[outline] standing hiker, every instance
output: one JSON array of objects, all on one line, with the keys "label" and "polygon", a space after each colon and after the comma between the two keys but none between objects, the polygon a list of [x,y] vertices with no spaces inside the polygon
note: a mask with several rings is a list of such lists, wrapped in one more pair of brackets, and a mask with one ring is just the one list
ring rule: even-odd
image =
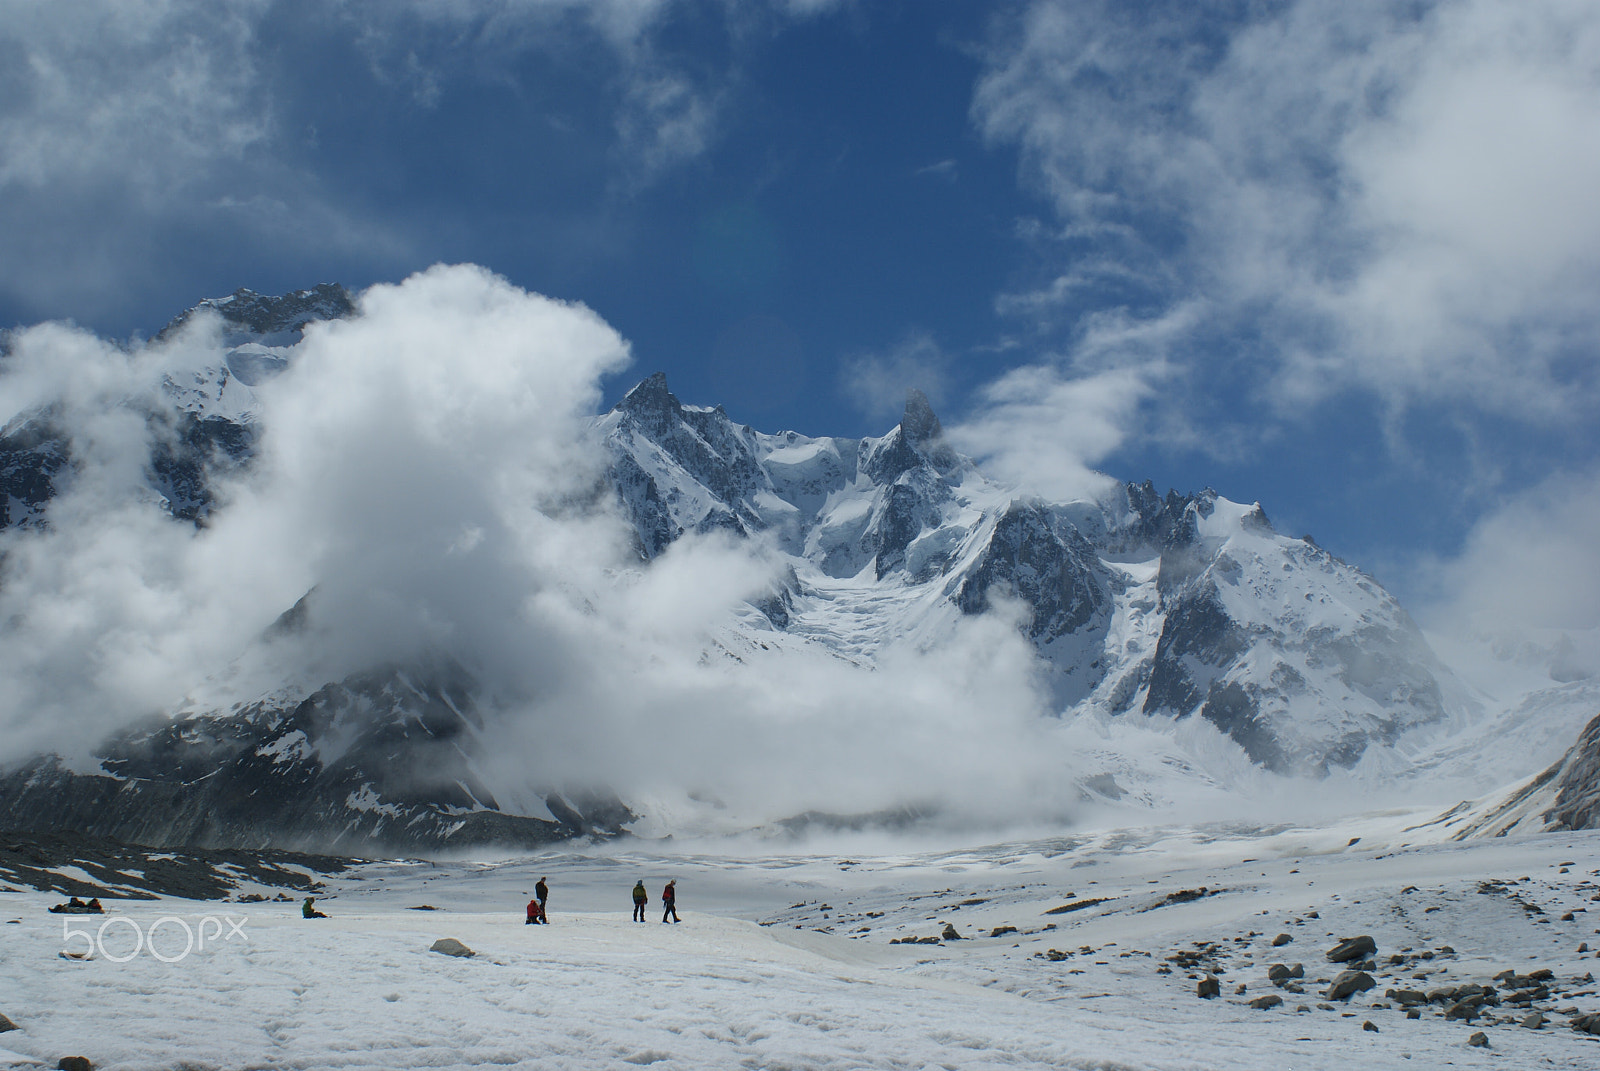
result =
[{"label": "standing hiker", "polygon": [[541,877],[535,888],[535,894],[538,901],[540,918],[542,922],[548,924],[548,918],[546,907],[549,892],[546,877]]},{"label": "standing hiker", "polygon": [[633,909],[633,920],[637,922],[645,922],[645,908],[648,902],[648,895],[643,880],[639,879],[632,891]]},{"label": "standing hiker", "polygon": [[678,917],[675,908],[675,879],[669,881],[665,887],[662,896],[664,910],[662,922],[667,924],[669,915],[674,923],[681,921]]}]

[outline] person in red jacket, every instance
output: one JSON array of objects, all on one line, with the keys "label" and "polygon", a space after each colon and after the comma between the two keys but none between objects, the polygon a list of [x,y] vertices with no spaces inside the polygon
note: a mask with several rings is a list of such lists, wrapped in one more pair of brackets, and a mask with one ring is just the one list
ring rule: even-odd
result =
[{"label": "person in red jacket", "polygon": [[662,922],[667,924],[669,914],[673,922],[680,922],[675,907],[675,879],[668,882],[662,894],[662,899],[664,906],[664,910]]},{"label": "person in red jacket", "polygon": [[525,924],[538,924],[546,921],[542,905],[538,899],[532,899],[528,902],[527,909],[527,915]]}]

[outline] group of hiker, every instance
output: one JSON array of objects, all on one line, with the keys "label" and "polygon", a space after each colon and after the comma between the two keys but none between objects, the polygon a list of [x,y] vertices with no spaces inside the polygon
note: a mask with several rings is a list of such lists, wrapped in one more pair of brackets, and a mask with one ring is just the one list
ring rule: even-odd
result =
[{"label": "group of hiker", "polygon": [[[542,877],[535,887],[535,898],[529,901],[526,911],[526,924],[548,924],[546,905],[548,898],[547,878]],[[675,880],[669,880],[660,896],[664,908],[662,922],[680,922],[675,906]],[[649,898],[642,878],[632,889],[633,911],[632,921],[645,922],[645,911]]]},{"label": "group of hiker", "polygon": [[[527,903],[525,924],[549,924],[546,908],[549,895],[548,877],[541,877],[535,886],[534,897]],[[675,879],[668,881],[661,894],[661,900],[664,908],[662,922],[680,922],[675,906],[676,896]],[[637,882],[632,891],[633,909],[633,921],[646,922],[645,910],[650,900],[642,879]],[[314,897],[306,896],[302,905],[303,918],[328,918],[326,914],[316,910]],[[50,909],[54,911],[75,910],[100,910],[98,901],[91,901],[91,905],[83,905],[74,898],[74,907],[69,909],[66,905]]]}]

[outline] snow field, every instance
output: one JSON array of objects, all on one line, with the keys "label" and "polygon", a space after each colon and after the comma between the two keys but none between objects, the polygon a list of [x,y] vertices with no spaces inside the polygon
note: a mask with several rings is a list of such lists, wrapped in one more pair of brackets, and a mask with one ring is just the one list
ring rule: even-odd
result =
[{"label": "snow field", "polygon": [[[1556,834],[1458,844],[1429,843],[1415,813],[1386,813],[1321,826],[1131,829],[945,851],[855,843],[853,855],[788,852],[661,855],[639,844],[490,863],[375,863],[330,881],[326,920],[300,920],[297,904],[116,903],[118,913],[146,926],[163,916],[244,915],[249,942],[225,941],[179,962],[60,959],[62,917],[45,914],[46,894],[0,894],[0,955],[0,1010],[23,1026],[0,1046],[45,1062],[81,1052],[103,1068],[411,1068],[415,1067],[925,1069],[1596,1067],[1600,1040],[1573,1032],[1559,1014],[1543,1030],[1444,1020],[1432,1006],[1419,1021],[1378,1005],[1385,988],[1488,982],[1500,970],[1548,968],[1573,981],[1600,965],[1579,943],[1600,944],[1600,904],[1590,901],[1600,863],[1600,833]],[[1321,954],[1340,937],[1366,933],[1379,943],[1378,988],[1324,1010],[1319,980],[1339,973]],[[1216,944],[1222,998],[1201,1001],[1185,968],[1158,973],[1172,952]],[[542,874],[550,877],[552,926],[523,926],[525,893]],[[1305,995],[1274,989],[1264,977],[1271,962],[1305,964]],[[678,878],[684,923],[659,923],[659,874]],[[635,877],[651,888],[650,922],[632,924],[623,905]],[[1572,983],[1553,1003],[1599,1011],[1594,984]],[[427,950],[447,935],[477,950],[475,959],[453,959]],[[888,944],[890,939],[938,936],[948,922],[966,939],[937,945]],[[1386,957],[1406,947],[1435,957],[1389,968]],[[1245,1001],[1278,992],[1287,1004],[1261,1012]],[[1483,1029],[1491,1047],[1468,1048],[1468,1035]],[[1052,908],[1098,899],[1104,903],[1054,915]],[[1168,897],[1204,887],[1207,895],[1182,902]],[[1512,891],[1479,891],[1491,879]]]}]

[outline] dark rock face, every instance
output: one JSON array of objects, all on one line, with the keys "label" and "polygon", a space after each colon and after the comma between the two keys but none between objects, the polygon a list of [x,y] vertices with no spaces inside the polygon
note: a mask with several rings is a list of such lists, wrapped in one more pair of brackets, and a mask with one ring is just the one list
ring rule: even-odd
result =
[{"label": "dark rock face", "polygon": [[1600,715],[1584,728],[1574,746],[1563,759],[1555,776],[1556,803],[1542,814],[1550,830],[1576,830],[1600,828]]},{"label": "dark rock face", "polygon": [[52,423],[48,413],[17,420],[0,434],[0,530],[41,523],[44,506],[56,492],[56,482],[70,473],[70,449],[65,434]]},{"label": "dark rock face", "polygon": [[152,451],[149,468],[149,483],[165,500],[173,517],[201,523],[210,512],[214,498],[208,482],[210,474],[220,469],[235,470],[247,463],[254,453],[256,438],[255,428],[217,417],[200,417],[186,413],[179,418],[171,436],[163,438]]},{"label": "dark rock face", "polygon": [[1048,512],[1038,505],[1014,504],[998,522],[978,565],[967,574],[955,591],[954,599],[965,613],[981,612],[986,606],[990,589],[997,588],[1023,600],[1033,609],[1028,634],[1036,640],[1049,641],[1078,630],[1110,609],[1109,581],[1093,547],[1073,528],[1058,533]]}]

